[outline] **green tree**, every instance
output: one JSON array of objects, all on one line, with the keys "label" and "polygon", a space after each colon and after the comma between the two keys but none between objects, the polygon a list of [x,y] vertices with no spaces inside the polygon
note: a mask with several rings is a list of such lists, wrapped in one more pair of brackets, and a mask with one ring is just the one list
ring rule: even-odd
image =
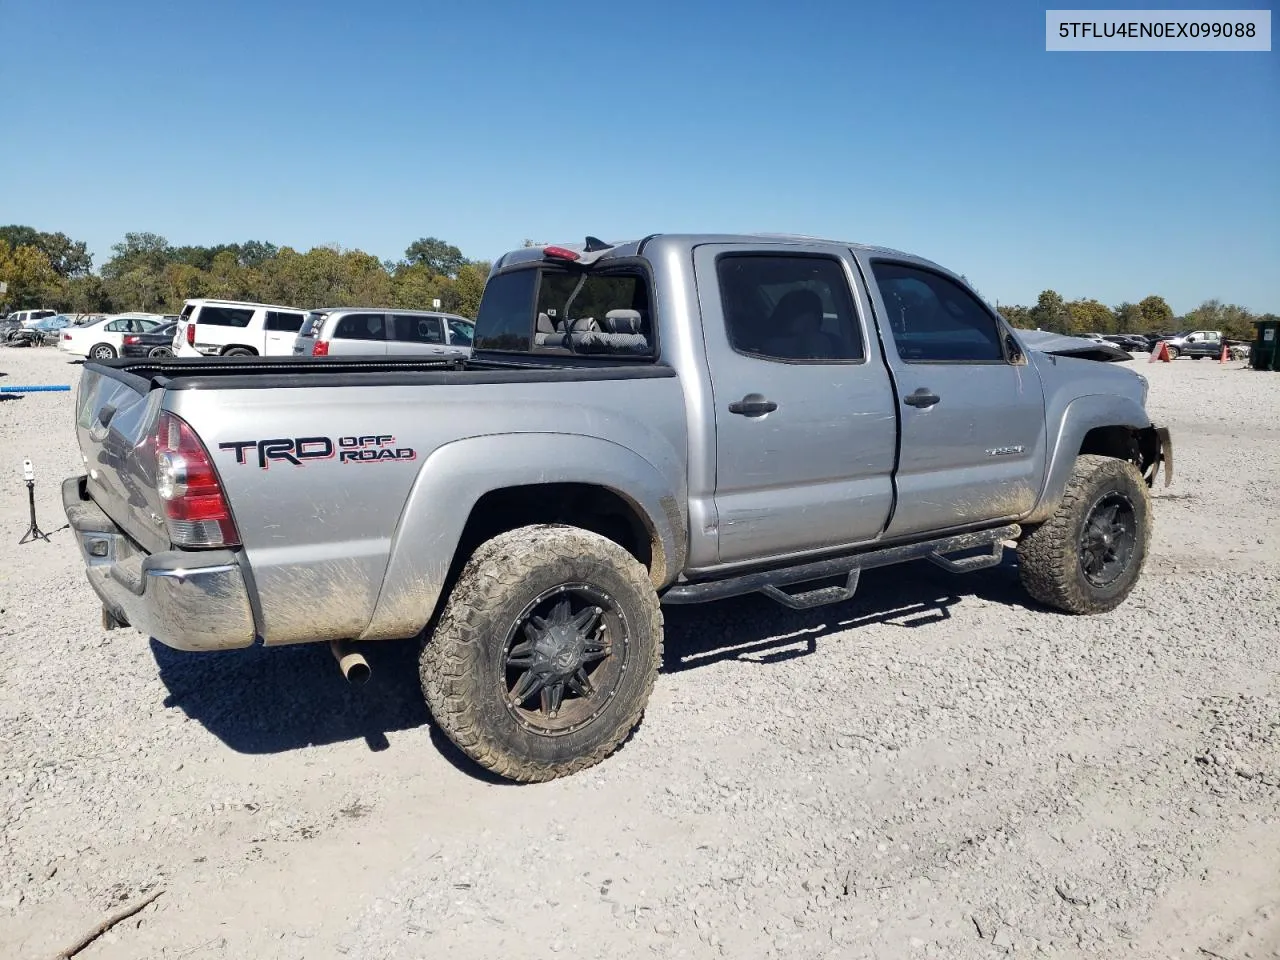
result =
[{"label": "green tree", "polygon": [[0,240],[6,240],[10,247],[29,246],[37,248],[46,256],[51,267],[58,276],[66,278],[88,275],[92,268],[92,257],[83,241],[72,241],[65,233],[45,233],[28,226],[11,225],[0,227]]},{"label": "green tree", "polygon": [[0,299],[14,309],[43,307],[55,297],[59,289],[59,277],[52,268],[46,255],[40,248],[30,245],[11,246],[7,241],[0,239],[0,281],[7,283],[7,291]]},{"label": "green tree", "polygon": [[165,238],[156,234],[147,232],[126,233],[123,241],[112,246],[113,257],[103,264],[101,272],[103,277],[109,280],[121,277],[129,272],[141,269],[158,276],[172,257],[172,249]]},{"label": "green tree", "polygon": [[1143,329],[1145,321],[1138,305],[1126,301],[1113,308],[1113,313],[1116,331],[1122,333],[1135,333]]},{"label": "green tree", "polygon": [[413,242],[405,251],[405,258],[408,263],[422,266],[434,273],[452,278],[456,276],[459,269],[469,263],[458,248],[434,237],[426,237]]},{"label": "green tree", "polygon": [[1029,312],[1031,320],[1037,328],[1058,333],[1066,333],[1069,326],[1069,314],[1062,296],[1052,289],[1046,289],[1040,294],[1036,305]]},{"label": "green tree", "polygon": [[1066,305],[1070,320],[1069,332],[1076,335],[1090,333],[1111,333],[1115,319],[1111,310],[1094,298],[1073,300]]},{"label": "green tree", "polygon": [[1031,309],[1023,305],[1010,304],[1000,306],[998,311],[1011,326],[1022,329],[1034,328],[1035,324],[1031,316]]},{"label": "green tree", "polygon": [[1174,312],[1162,297],[1155,295],[1146,296],[1137,306],[1143,318],[1144,332],[1156,332],[1168,329],[1174,319]]}]

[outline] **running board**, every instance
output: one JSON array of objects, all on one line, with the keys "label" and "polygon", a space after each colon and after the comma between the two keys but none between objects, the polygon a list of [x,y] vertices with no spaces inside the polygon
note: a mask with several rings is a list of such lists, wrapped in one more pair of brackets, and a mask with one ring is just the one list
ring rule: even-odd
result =
[{"label": "running board", "polygon": [[[903,544],[784,568],[748,573],[717,580],[677,584],[666,591],[661,597],[663,604],[694,604],[759,592],[792,609],[804,609],[848,600],[856,593],[861,571],[921,559],[928,559],[949,572],[962,573],[997,565],[1002,561],[1005,541],[1017,539],[1022,531],[1018,524],[916,543]],[[827,586],[795,593],[785,592],[782,587],[845,577],[844,586]],[[990,548],[988,553],[953,560],[946,555],[979,548]]]}]

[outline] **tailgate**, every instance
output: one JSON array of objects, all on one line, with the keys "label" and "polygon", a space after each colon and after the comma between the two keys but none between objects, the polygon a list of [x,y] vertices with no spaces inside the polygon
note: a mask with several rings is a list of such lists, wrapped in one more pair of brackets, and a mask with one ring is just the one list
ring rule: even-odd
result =
[{"label": "tailgate", "polygon": [[170,548],[163,507],[155,486],[156,460],[153,433],[164,392],[151,387],[151,382],[138,376],[88,363],[83,371],[77,395],[76,412],[77,437],[87,471],[86,488],[93,500],[121,529],[151,553]]}]

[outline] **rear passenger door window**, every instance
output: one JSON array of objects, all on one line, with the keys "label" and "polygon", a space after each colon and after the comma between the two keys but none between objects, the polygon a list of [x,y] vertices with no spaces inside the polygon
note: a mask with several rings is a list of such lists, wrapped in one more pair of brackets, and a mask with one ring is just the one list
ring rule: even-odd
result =
[{"label": "rear passenger door window", "polygon": [[304,318],[302,313],[278,311],[267,311],[264,328],[268,331],[281,332],[298,332],[301,328]]},{"label": "rear passenger door window", "polygon": [[444,344],[441,319],[437,317],[398,314],[394,316],[395,328],[395,339],[406,342],[430,344]]},{"label": "rear passenger door window", "polygon": [[253,309],[237,308],[206,305],[197,313],[196,322],[202,324],[243,328],[248,326],[254,313]]},{"label": "rear passenger door window", "polygon": [[358,313],[344,315],[339,318],[331,337],[337,339],[384,341],[388,339],[386,327],[387,319],[385,314],[377,313]]},{"label": "rear passenger door window", "polygon": [[900,360],[912,363],[959,362],[1004,363],[1005,359],[996,318],[977,299],[952,280],[938,273],[901,263],[873,261],[872,268],[886,311],[886,323],[892,334]]},{"label": "rear passenger door window", "polygon": [[839,261],[830,257],[772,254],[723,255],[716,261],[726,333],[733,350],[748,356],[780,362],[857,362],[865,359],[865,345],[846,276]]}]

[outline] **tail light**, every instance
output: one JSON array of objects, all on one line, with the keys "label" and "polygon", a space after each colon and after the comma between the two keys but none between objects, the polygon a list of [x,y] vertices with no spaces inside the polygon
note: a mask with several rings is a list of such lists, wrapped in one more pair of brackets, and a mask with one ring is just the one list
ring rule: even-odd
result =
[{"label": "tail light", "polygon": [[239,546],[240,539],[215,468],[204,446],[189,425],[179,417],[166,411],[161,413],[155,435],[157,491],[164,505],[167,528],[174,546],[196,548]]},{"label": "tail light", "polygon": [[65,341],[69,341],[73,338],[70,333],[64,332],[60,338]]},{"label": "tail light", "polygon": [[135,345],[140,343],[140,337],[137,335],[126,335],[123,339],[123,343],[129,345]]},{"label": "tail light", "polygon": [[194,346],[195,342],[195,336],[196,334],[194,322],[188,322],[186,329],[186,341],[189,346]]},{"label": "tail light", "polygon": [[312,356],[321,357],[329,355],[329,342],[326,340],[320,340],[318,339],[313,346],[312,352]]}]

